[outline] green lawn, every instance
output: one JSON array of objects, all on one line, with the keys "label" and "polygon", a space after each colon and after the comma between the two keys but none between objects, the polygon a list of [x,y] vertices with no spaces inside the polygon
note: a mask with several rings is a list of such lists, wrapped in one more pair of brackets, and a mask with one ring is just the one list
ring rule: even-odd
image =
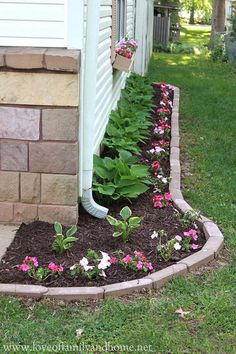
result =
[{"label": "green lawn", "polygon": [[[36,347],[36,344],[48,345],[46,352],[67,353],[66,347],[51,347],[62,343],[69,345],[78,345],[81,353],[99,352],[94,350],[92,346],[109,344],[121,346],[110,352],[119,353],[143,353],[147,352],[160,353],[236,353],[236,261],[235,257],[236,239],[236,80],[235,69],[226,64],[216,64],[211,62],[207,55],[194,56],[156,53],[151,61],[149,75],[153,81],[165,81],[181,87],[181,129],[182,137],[181,144],[186,176],[184,180],[186,198],[192,206],[218,222],[226,237],[226,248],[218,261],[188,277],[175,279],[159,292],[154,292],[101,302],[84,302],[66,305],[62,302],[51,302],[47,300],[42,302],[22,301],[4,297],[0,298],[0,353],[7,352],[2,346],[8,344],[18,344],[32,346],[26,352],[34,347],[34,352],[43,353],[42,347]],[[201,44],[209,35],[208,29],[200,27],[186,27],[184,41]],[[180,307],[189,312],[184,319],[179,318],[175,311]],[[17,350],[10,348],[9,353],[24,353],[24,347]],[[77,339],[76,329],[83,329],[82,335]],[[69,352],[80,352],[76,347]],[[86,345],[91,346],[89,350],[83,350]],[[105,353],[105,347],[100,352]]]}]

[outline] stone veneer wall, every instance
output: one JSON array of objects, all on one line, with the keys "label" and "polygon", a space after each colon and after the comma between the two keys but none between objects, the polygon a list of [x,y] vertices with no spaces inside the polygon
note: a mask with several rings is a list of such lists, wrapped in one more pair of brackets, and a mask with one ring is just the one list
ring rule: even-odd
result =
[{"label": "stone veneer wall", "polygon": [[27,222],[38,220],[53,222],[57,221],[68,225],[76,223],[78,218],[78,123],[79,87],[79,51],[74,51],[57,49],[17,48],[1,48],[0,53],[0,222],[14,223]]}]

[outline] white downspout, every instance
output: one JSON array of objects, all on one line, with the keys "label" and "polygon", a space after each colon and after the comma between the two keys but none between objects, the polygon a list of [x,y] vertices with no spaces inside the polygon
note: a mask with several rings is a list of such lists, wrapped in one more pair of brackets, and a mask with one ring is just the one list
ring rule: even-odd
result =
[{"label": "white downspout", "polygon": [[84,69],[83,73],[82,94],[83,105],[82,112],[82,122],[81,127],[83,131],[82,134],[82,164],[82,196],[81,201],[84,209],[92,215],[98,218],[105,218],[108,212],[108,209],[99,205],[94,201],[92,193],[93,162],[94,142],[94,129],[96,105],[96,94],[97,72],[98,45],[99,43],[99,26],[100,4],[100,0],[87,0],[86,38],[85,48],[85,52],[83,60],[83,65]]}]

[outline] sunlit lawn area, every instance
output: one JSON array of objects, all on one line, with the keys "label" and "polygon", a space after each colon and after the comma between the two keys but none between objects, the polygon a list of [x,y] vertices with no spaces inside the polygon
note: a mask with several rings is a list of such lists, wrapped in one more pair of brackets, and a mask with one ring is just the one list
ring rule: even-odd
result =
[{"label": "sunlit lawn area", "polygon": [[[155,353],[236,353],[236,264],[235,260],[236,238],[236,80],[235,69],[226,64],[216,64],[211,62],[207,55],[183,55],[155,53],[150,65],[149,76],[154,81],[165,81],[180,87],[181,91],[181,138],[182,158],[185,167],[184,190],[185,197],[194,208],[217,221],[226,236],[226,247],[218,261],[188,277],[176,279],[160,291],[100,302],[79,303],[66,305],[62,302],[52,303],[47,300],[39,302],[24,301],[3,297],[0,301],[0,353],[7,352],[2,345],[11,344],[22,344],[31,346],[35,343],[48,346],[62,343],[70,345],[105,345],[108,341],[111,345],[130,346],[122,349],[110,351],[116,353],[145,353],[151,350]],[[209,28],[195,27],[185,27],[183,39],[194,44],[206,43],[209,35]],[[180,307],[189,313],[182,320],[175,312]],[[21,348],[8,350],[11,353],[24,352]],[[77,338],[76,329],[83,329],[83,334]],[[91,349],[80,353],[97,352]],[[53,352],[64,353],[69,351],[58,350]]]}]

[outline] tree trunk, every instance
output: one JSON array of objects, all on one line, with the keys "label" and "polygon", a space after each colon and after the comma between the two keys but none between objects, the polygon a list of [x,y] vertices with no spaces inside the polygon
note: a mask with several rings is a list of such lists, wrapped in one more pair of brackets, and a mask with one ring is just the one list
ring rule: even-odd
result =
[{"label": "tree trunk", "polygon": [[212,24],[211,35],[210,46],[209,44],[210,49],[213,49],[214,45],[214,40],[217,33],[219,33],[224,32],[225,28],[225,0],[213,0],[212,9]]},{"label": "tree trunk", "polygon": [[194,24],[195,22],[195,18],[194,20],[195,14],[195,5],[194,1],[193,1],[190,13],[190,19],[189,24]]}]

